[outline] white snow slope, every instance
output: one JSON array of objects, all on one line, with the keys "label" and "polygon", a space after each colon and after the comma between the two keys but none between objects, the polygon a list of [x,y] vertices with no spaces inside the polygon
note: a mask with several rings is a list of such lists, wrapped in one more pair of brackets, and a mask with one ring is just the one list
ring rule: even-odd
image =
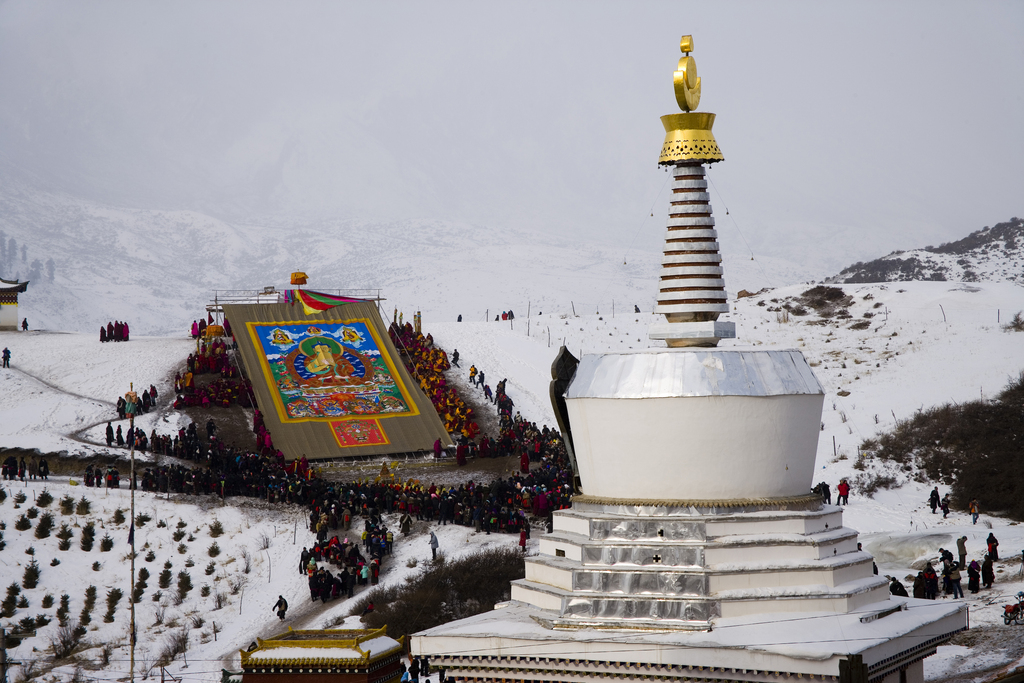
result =
[{"label": "white snow slope", "polygon": [[[992,396],[1024,367],[1024,334],[1004,331],[996,321],[1024,308],[1024,287],[1008,283],[915,282],[842,286],[854,299],[850,319],[821,326],[806,324],[808,317],[780,323],[771,300],[799,294],[807,285],[793,285],[737,301],[731,314],[741,338],[732,344],[798,348],[806,355],[827,392],[814,479],[835,485],[841,477],[853,477],[859,442],[927,405]],[[153,518],[138,532],[137,545],[148,544],[156,559],[138,562],[152,574],[139,608],[140,672],[144,674],[174,633],[188,629],[187,667],[180,654],[168,669],[190,681],[218,681],[222,667],[237,670],[239,649],[282,628],[270,610],[280,593],[292,604],[286,626],[318,628],[347,613],[347,601],[310,605],[304,579],[297,574],[298,551],[311,540],[300,509],[267,506],[247,500],[167,499],[139,492],[138,509]],[[0,372],[0,446],[86,454],[100,452],[98,426],[113,414],[112,401],[133,382],[167,391],[167,378],[188,352],[191,343],[183,336],[137,338],[126,344],[100,344],[94,335],[45,332],[0,333],[0,344],[13,350],[12,369]],[[11,495],[0,506],[7,548],[0,552],[5,584],[21,580],[32,547],[42,572],[40,587],[24,591],[30,605],[3,622],[10,627],[26,616],[55,613],[40,606],[45,594],[70,594],[72,622],[78,617],[87,585],[96,585],[99,598],[86,638],[91,647],[79,655],[84,662],[100,662],[103,644],[111,647],[108,665],[98,665],[98,680],[112,680],[128,673],[126,596],[108,624],[103,619],[106,592],[117,585],[127,594],[126,525],[111,522],[115,509],[128,507],[128,491],[90,490],[54,476],[49,482],[3,483],[8,494],[23,491],[29,500],[16,511]],[[631,313],[634,299],[653,294],[654,281],[637,281],[607,284],[605,298],[629,303],[578,309],[535,307],[517,309],[515,322],[425,322],[425,328],[447,349],[459,348],[465,369],[475,363],[493,383],[507,376],[509,393],[526,418],[553,425],[547,394],[550,362],[563,341],[575,355],[648,347],[646,328],[653,316]],[[999,623],[1000,605],[1024,586],[1018,577],[1024,526],[985,513],[978,527],[959,511],[944,520],[929,513],[924,502],[931,485],[910,481],[869,499],[853,491],[844,522],[862,533],[866,548],[877,555],[881,572],[904,577],[912,565],[967,534],[970,555],[979,558],[991,524],[1007,560],[998,566],[996,589],[969,597],[972,625]],[[55,536],[40,540],[13,525],[44,487],[57,499],[67,494],[92,500],[98,548],[86,553],[78,547],[84,516],[63,517],[52,503],[58,526],[67,521],[75,533],[70,551],[58,551]],[[559,284],[587,273],[593,253],[565,250],[563,266],[537,258],[535,270],[493,273],[526,293],[535,285],[553,302],[569,298]],[[396,555],[385,565],[384,582],[400,581],[414,570],[406,562],[430,556],[420,523],[414,537],[396,541]],[[431,306],[456,310],[477,294],[448,291],[441,268],[424,274],[417,290]],[[515,544],[513,536],[478,536],[457,525],[435,529],[446,552],[457,555],[490,544]],[[940,680],[977,665],[981,653],[946,647],[927,662],[929,680]],[[170,560],[175,578],[191,556],[193,589],[178,606],[165,589],[158,603],[153,600],[163,563]],[[10,653],[14,659],[44,667],[56,619]],[[146,415],[159,433],[177,429],[177,414]],[[211,559],[209,525],[216,518],[227,532],[216,540],[222,553]],[[43,680],[70,680],[75,665],[55,667]],[[989,649],[984,661],[1011,666],[1010,655]],[[570,286],[583,293],[601,286],[597,278]],[[187,533],[182,549],[172,537],[180,519]],[[113,551],[100,553],[98,542],[108,532],[114,543]],[[869,329],[848,329],[871,312]],[[251,572],[243,572],[245,549],[252,555]],[[131,303],[140,310],[150,301],[144,297]],[[198,300],[185,317],[199,317]],[[464,370],[454,379],[468,388]],[[265,534],[269,548],[257,551]]]}]

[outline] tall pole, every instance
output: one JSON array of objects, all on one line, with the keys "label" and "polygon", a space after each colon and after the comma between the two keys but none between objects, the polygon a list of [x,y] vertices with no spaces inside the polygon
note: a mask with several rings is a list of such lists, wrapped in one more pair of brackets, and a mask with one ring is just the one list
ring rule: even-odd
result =
[{"label": "tall pole", "polygon": [[[130,452],[131,471],[129,484],[130,490],[131,509],[129,538],[130,542],[130,581],[129,585],[130,607],[130,682],[134,683],[135,663],[136,628],[136,617],[134,593],[135,571],[135,543],[134,530],[135,508],[135,463],[134,446],[135,442],[134,423],[134,418],[137,402],[134,400],[129,402],[131,409],[129,414]],[[136,395],[133,389],[133,383],[130,383],[130,396],[135,399]]]}]

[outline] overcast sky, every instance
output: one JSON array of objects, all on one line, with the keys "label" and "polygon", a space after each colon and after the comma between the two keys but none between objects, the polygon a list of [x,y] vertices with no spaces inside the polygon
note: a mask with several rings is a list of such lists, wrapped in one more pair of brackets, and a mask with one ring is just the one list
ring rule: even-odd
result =
[{"label": "overcast sky", "polygon": [[667,199],[657,160],[664,133],[658,117],[678,111],[671,88],[681,34],[692,33],[703,92],[700,109],[718,114],[714,132],[727,160],[712,167],[713,201],[723,240],[736,249],[740,233],[757,253],[842,260],[956,239],[972,230],[1024,212],[1024,3],[600,2],[51,2],[10,0],[0,3],[0,172],[30,185],[116,205],[199,210],[219,217],[354,218],[377,220],[431,218],[480,224],[482,240],[488,230],[522,227],[627,244],[655,245],[661,240]]}]

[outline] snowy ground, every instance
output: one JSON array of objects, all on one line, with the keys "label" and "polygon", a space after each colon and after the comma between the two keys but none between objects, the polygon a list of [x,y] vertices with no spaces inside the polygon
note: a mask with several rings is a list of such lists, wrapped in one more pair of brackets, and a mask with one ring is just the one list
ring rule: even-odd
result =
[{"label": "snowy ground", "polygon": [[[1024,367],[1024,334],[1003,332],[996,321],[1024,308],[1024,288],[1011,284],[916,282],[842,287],[855,300],[849,320],[818,326],[793,316],[787,323],[766,308],[807,288],[798,284],[737,301],[730,316],[737,324],[740,340],[726,344],[799,348],[809,360],[827,393],[814,480],[834,484],[859,472],[853,468],[861,441],[926,405],[993,396]],[[310,538],[298,509],[265,506],[251,501],[167,500],[140,491],[137,506],[153,519],[138,531],[137,546],[149,543],[157,558],[138,562],[152,572],[140,608],[140,660],[151,663],[177,628],[189,627],[188,669],[179,655],[169,671],[195,681],[219,681],[221,667],[237,669],[238,649],[281,628],[270,609],[280,593],[293,605],[286,625],[296,628],[331,624],[347,612],[346,602],[310,605],[304,581],[297,573],[298,552]],[[12,369],[0,373],[0,446],[85,455],[106,450],[95,444],[118,396],[134,381],[137,387],[155,384],[166,398],[173,369],[188,354],[192,343],[186,338],[137,338],[126,344],[100,344],[92,334],[0,333],[0,344],[13,350]],[[110,492],[74,486],[65,477],[45,483],[5,486],[9,494],[22,489],[30,499],[16,511],[11,494],[0,506],[7,546],[0,556],[7,584],[22,577],[31,545],[43,573],[39,588],[26,591],[29,605],[4,624],[56,610],[40,608],[44,594],[70,594],[72,620],[78,618],[86,586],[96,585],[99,597],[86,640],[95,646],[82,655],[85,661],[99,662],[102,643],[115,645],[105,670],[118,676],[127,673],[126,525],[111,522],[115,509],[128,507],[128,490]],[[445,349],[460,349],[463,371],[455,380],[465,386],[469,366],[476,363],[492,386],[507,376],[509,394],[525,417],[552,426],[553,418],[547,396],[551,361],[563,341],[575,355],[648,347],[645,331],[653,316],[632,313],[632,303],[614,311],[601,305],[573,311],[517,310],[515,322],[428,323],[424,326]],[[972,626],[993,625],[993,633],[1002,633],[1001,605],[1024,586],[1019,576],[1024,526],[985,513],[976,527],[959,511],[946,520],[929,512],[924,502],[931,485],[908,481],[901,488],[866,498],[854,491],[843,522],[861,532],[866,549],[876,554],[881,573],[904,577],[919,563],[966,534],[971,557],[980,557],[990,529],[1001,540],[996,589],[970,597]],[[75,533],[70,551],[57,551],[57,538],[36,539],[31,531],[17,531],[13,524],[45,486],[57,500],[66,494],[91,499],[97,526],[97,549],[84,553],[78,544],[85,517],[63,517],[52,503],[58,527],[68,521]],[[988,639],[974,647],[948,646],[927,661],[928,680],[947,680],[964,673],[1020,660],[1020,647]],[[179,606],[163,591],[164,624],[156,625],[157,574],[171,560],[175,577],[191,556],[193,589]],[[383,581],[399,581],[416,569],[405,566],[412,559],[425,560],[430,554],[420,526],[415,537],[396,541],[396,555],[386,564]],[[450,525],[438,531],[443,550],[456,554],[491,544],[515,544],[513,536],[477,536]],[[11,652],[15,660],[43,662],[55,621]],[[126,592],[111,623],[103,623],[106,591],[118,584]],[[224,524],[220,556],[211,559],[209,526],[215,518]],[[158,412],[146,416],[163,433],[177,428],[178,414]],[[192,537],[181,554],[172,536],[180,519]],[[107,532],[115,542],[112,552],[100,553],[98,544]],[[866,313],[873,313],[866,330],[848,329]],[[252,570],[244,574],[241,556],[246,547],[252,555]],[[73,666],[54,670],[65,681],[73,674]],[[224,594],[224,606],[215,610],[215,594]],[[257,551],[264,534],[270,543],[266,551]],[[200,595],[204,583],[212,588],[209,598]],[[211,575],[203,573],[210,561],[216,565]]]}]

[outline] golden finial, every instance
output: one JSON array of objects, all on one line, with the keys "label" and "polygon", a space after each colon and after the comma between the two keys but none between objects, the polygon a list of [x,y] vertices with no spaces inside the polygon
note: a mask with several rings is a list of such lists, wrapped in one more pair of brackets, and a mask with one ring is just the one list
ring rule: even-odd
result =
[{"label": "golden finial", "polygon": [[680,48],[684,55],[679,61],[677,69],[674,73],[674,84],[677,103],[682,111],[687,112],[696,110],[699,104],[701,92],[701,80],[697,75],[695,61],[689,54],[693,49],[693,40],[691,35],[685,35],[681,37]]}]

